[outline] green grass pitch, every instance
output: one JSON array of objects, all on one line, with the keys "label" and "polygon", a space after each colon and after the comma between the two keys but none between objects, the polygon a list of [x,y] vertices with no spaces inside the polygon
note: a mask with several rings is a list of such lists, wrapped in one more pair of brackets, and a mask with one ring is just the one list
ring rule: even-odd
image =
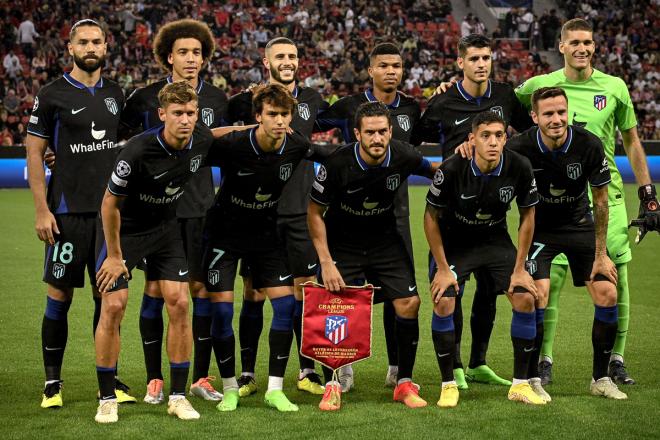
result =
[{"label": "green grass pitch", "polygon": [[[267,378],[267,330],[262,334],[257,370],[259,393],[242,400],[236,413],[217,413],[212,402],[191,400],[203,417],[197,422],[183,422],[167,416],[165,406],[152,406],[140,402],[145,392],[143,359],[138,329],[138,314],[142,291],[142,273],[136,270],[122,332],[122,346],[119,368],[121,379],[130,385],[140,404],[121,407],[119,424],[99,427],[93,420],[96,409],[96,381],[92,332],[92,301],[89,287],[77,291],[69,316],[69,339],[63,369],[65,407],[57,410],[43,410],[39,406],[44,381],[40,345],[40,327],[45,305],[45,287],[41,280],[43,248],[34,234],[32,200],[28,190],[0,190],[1,219],[0,316],[0,430],[5,438],[134,438],[150,436],[161,438],[421,438],[469,439],[476,438],[660,438],[660,362],[658,320],[660,314],[659,271],[660,237],[656,234],[649,235],[640,246],[633,245],[634,258],[630,266],[631,320],[626,357],[628,368],[638,385],[624,388],[630,400],[617,402],[591,396],[588,391],[591,367],[590,331],[593,309],[586,291],[569,287],[563,291],[555,350],[554,384],[547,387],[554,400],[544,407],[531,407],[506,401],[506,387],[475,385],[462,393],[458,408],[442,411],[434,405],[439,395],[439,374],[430,336],[431,313],[425,264],[427,248],[422,229],[425,187],[412,187],[411,191],[411,221],[416,254],[418,284],[422,299],[420,315],[420,340],[414,379],[421,385],[421,395],[430,403],[426,409],[411,410],[392,402],[392,392],[383,386],[387,363],[381,322],[382,307],[375,307],[373,357],[355,365],[356,388],[344,397],[341,412],[326,414],[317,410],[318,398],[295,390],[296,357],[291,356],[284,388],[291,400],[300,405],[299,413],[281,414],[265,406],[262,400]],[[496,325],[489,350],[489,364],[506,378],[512,373],[512,350],[508,331],[511,315],[507,300],[500,298]],[[463,341],[464,363],[469,353],[470,332],[467,318],[474,288],[468,285],[464,310],[468,310]],[[626,187],[629,215],[634,216],[637,210],[635,187]],[[512,231],[518,226],[516,218],[508,222]],[[265,330],[271,314],[267,305]],[[236,317],[240,309],[240,300],[236,301]],[[163,373],[169,374],[165,358]],[[213,360],[211,372],[218,372]]]}]

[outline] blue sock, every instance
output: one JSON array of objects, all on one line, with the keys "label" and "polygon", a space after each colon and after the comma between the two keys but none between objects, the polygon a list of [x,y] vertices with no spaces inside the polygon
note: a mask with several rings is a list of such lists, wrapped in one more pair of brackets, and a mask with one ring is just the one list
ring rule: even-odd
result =
[{"label": "blue sock", "polygon": [[160,317],[162,318],[162,312],[164,304],[164,299],[160,298],[152,297],[144,293],[143,297],[140,312],[140,316],[149,319],[156,319]]},{"label": "blue sock", "polygon": [[453,313],[445,317],[441,317],[434,312],[433,311],[432,318],[432,331],[437,332],[445,332],[454,331],[454,326]]},{"label": "blue sock", "polygon": [[545,308],[537,308],[535,312],[536,318],[536,323],[539,324],[543,323],[544,321]]},{"label": "blue sock", "polygon": [[523,312],[519,312],[514,310],[511,323],[511,336],[517,338],[528,340],[533,340],[536,336],[536,313],[534,312],[527,313]]},{"label": "blue sock", "polygon": [[45,313],[46,317],[52,320],[58,321],[65,320],[68,312],[71,305],[71,301],[59,301],[47,296],[47,303]]},{"label": "blue sock", "polygon": [[618,306],[616,305],[608,307],[594,305],[595,309],[594,316],[596,320],[610,324],[617,323],[618,319]]},{"label": "blue sock", "polygon": [[213,317],[211,330],[211,334],[214,338],[221,339],[226,339],[234,334],[232,325],[234,310],[233,303],[227,302],[218,302],[212,303]]},{"label": "blue sock", "polygon": [[270,329],[280,331],[291,331],[293,328],[293,316],[295,308],[295,297],[292,295],[282,297],[273,299],[272,298],[271,303],[273,310],[273,316]]},{"label": "blue sock", "polygon": [[199,316],[210,317],[212,314],[212,310],[211,303],[209,298],[192,298],[193,306],[193,316]]},{"label": "blue sock", "polygon": [[294,317],[301,317],[303,313],[303,301],[301,301],[295,300],[295,306],[294,313]]}]

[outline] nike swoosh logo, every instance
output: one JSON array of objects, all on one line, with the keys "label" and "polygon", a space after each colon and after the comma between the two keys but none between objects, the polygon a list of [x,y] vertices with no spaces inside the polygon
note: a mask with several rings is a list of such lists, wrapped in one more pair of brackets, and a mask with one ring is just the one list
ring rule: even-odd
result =
[{"label": "nike swoosh logo", "polygon": [[451,354],[449,353],[444,353],[442,354],[437,354],[438,358],[442,358],[447,356]]},{"label": "nike swoosh logo", "polygon": [[185,272],[182,272],[180,269],[178,273],[180,275],[178,276],[183,276],[187,274],[190,271],[186,270]]},{"label": "nike swoosh logo", "polygon": [[211,339],[211,337],[207,337],[201,338],[203,337],[198,337],[197,340],[199,341],[203,341]]},{"label": "nike swoosh logo", "polygon": [[524,350],[523,348],[524,352],[532,352],[534,349],[534,347],[530,347],[532,348],[527,349],[529,348],[524,348]]},{"label": "nike swoosh logo", "polygon": [[155,176],[154,175],[154,180],[158,179],[167,174],[169,172],[167,171],[166,171],[162,173]]},{"label": "nike swoosh logo", "polygon": [[461,120],[456,119],[455,121],[455,125],[459,125],[468,120],[470,118],[468,117],[465,118]]},{"label": "nike swoosh logo", "polygon": [[290,356],[286,355],[286,356],[277,355],[277,359],[280,360],[286,359]]},{"label": "nike swoosh logo", "polygon": [[292,275],[291,273],[290,275],[284,276],[286,277],[279,276],[279,280],[282,281],[283,281],[293,276]]},{"label": "nike swoosh logo", "polygon": [[63,350],[63,348],[61,347],[57,348],[45,347],[45,350],[48,351],[52,351]]},{"label": "nike swoosh logo", "polygon": [[544,170],[541,168],[533,168],[533,172],[542,171]]},{"label": "nike swoosh logo", "polygon": [[352,194],[362,190],[363,189],[361,186],[360,188],[348,190],[347,191],[346,190],[347,194]]},{"label": "nike swoosh logo", "polygon": [[233,358],[233,356],[231,356],[223,360],[219,360],[219,363],[222,364],[223,364],[227,362]]},{"label": "nike swoosh logo", "polygon": [[151,341],[144,341],[144,345],[149,345],[160,341],[158,340],[153,340]]},{"label": "nike swoosh logo", "polygon": [[254,172],[244,171],[242,170],[237,173],[238,176],[247,176],[255,174]]},{"label": "nike swoosh logo", "polygon": [[613,350],[611,349],[608,351],[603,351],[604,354],[611,354]]},{"label": "nike swoosh logo", "polygon": [[241,350],[241,352],[250,350],[250,348],[241,348],[240,352]]},{"label": "nike swoosh logo", "polygon": [[104,396],[100,399],[103,400],[113,399],[112,398],[112,396]]},{"label": "nike swoosh logo", "polygon": [[617,253],[615,257],[616,258],[618,258],[626,254],[628,252],[626,251],[622,253]]},{"label": "nike swoosh logo", "polygon": [[84,108],[76,109],[78,110],[71,109],[71,113],[74,115],[80,112],[86,108],[87,107],[82,107]]},{"label": "nike swoosh logo", "polygon": [[317,266],[316,262],[315,264],[310,264],[312,265],[308,264],[307,267],[308,269],[312,269]]},{"label": "nike swoosh logo", "polygon": [[408,288],[409,292],[413,292],[416,288],[416,286],[409,286]]},{"label": "nike swoosh logo", "polygon": [[461,199],[466,200],[471,199],[477,197],[477,195],[465,196],[467,195],[461,194]]}]

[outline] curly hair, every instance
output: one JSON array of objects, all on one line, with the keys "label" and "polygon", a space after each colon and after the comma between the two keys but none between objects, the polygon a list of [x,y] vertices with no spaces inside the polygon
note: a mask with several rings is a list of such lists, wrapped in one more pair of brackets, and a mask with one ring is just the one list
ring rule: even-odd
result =
[{"label": "curly hair", "polygon": [[197,40],[201,43],[202,53],[202,57],[206,63],[211,57],[215,49],[215,42],[211,31],[206,23],[200,21],[189,19],[182,19],[168,23],[160,28],[154,39],[153,46],[153,53],[158,63],[167,71],[172,71],[172,65],[167,59],[172,52],[175,40],[186,38],[192,38]]}]

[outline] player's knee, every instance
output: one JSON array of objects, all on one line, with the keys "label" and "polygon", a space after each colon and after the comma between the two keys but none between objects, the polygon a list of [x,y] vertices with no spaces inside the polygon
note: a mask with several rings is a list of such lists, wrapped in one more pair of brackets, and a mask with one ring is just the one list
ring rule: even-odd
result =
[{"label": "player's knee", "polygon": [[124,301],[117,295],[110,294],[103,297],[102,316],[104,316],[111,321],[121,321],[126,307],[126,302]]},{"label": "player's knee", "polygon": [[291,331],[293,328],[293,316],[295,308],[295,299],[293,295],[288,295],[282,297],[270,299],[273,310],[273,316],[271,326],[271,330],[284,331]]},{"label": "player's knee", "polygon": [[438,303],[434,305],[434,313],[440,317],[444,317],[453,314],[455,306],[455,297],[441,297]]},{"label": "player's knee", "polygon": [[513,307],[516,312],[530,313],[535,310],[535,299],[529,291],[524,293],[513,293]]},{"label": "player's knee", "polygon": [[189,284],[190,293],[192,298],[208,298],[208,292],[204,284],[204,283],[197,281],[191,281]]},{"label": "player's knee", "polygon": [[613,306],[617,304],[617,293],[616,286],[612,283],[608,281],[599,281],[593,283],[594,297],[594,303],[599,306],[604,307],[609,307]]},{"label": "player's knee", "polygon": [[156,298],[161,297],[162,297],[161,291],[159,285],[157,281],[146,281],[145,284],[144,291],[148,296]]},{"label": "player's knee", "polygon": [[403,317],[408,318],[412,318],[417,317],[420,305],[420,301],[419,296],[413,296],[403,299],[394,301],[395,308],[397,315]]},{"label": "player's knee", "polygon": [[170,321],[174,321],[178,322],[187,320],[189,307],[188,295],[178,295],[177,297],[167,302],[167,308]]},{"label": "player's knee", "polygon": [[249,288],[244,289],[244,299],[254,302],[264,302],[266,299],[266,295],[262,292],[257,289],[251,287]]},{"label": "player's knee", "polygon": [[55,300],[63,302],[68,302],[72,301],[73,295],[73,288],[60,288],[49,284],[47,288],[47,296]]}]

